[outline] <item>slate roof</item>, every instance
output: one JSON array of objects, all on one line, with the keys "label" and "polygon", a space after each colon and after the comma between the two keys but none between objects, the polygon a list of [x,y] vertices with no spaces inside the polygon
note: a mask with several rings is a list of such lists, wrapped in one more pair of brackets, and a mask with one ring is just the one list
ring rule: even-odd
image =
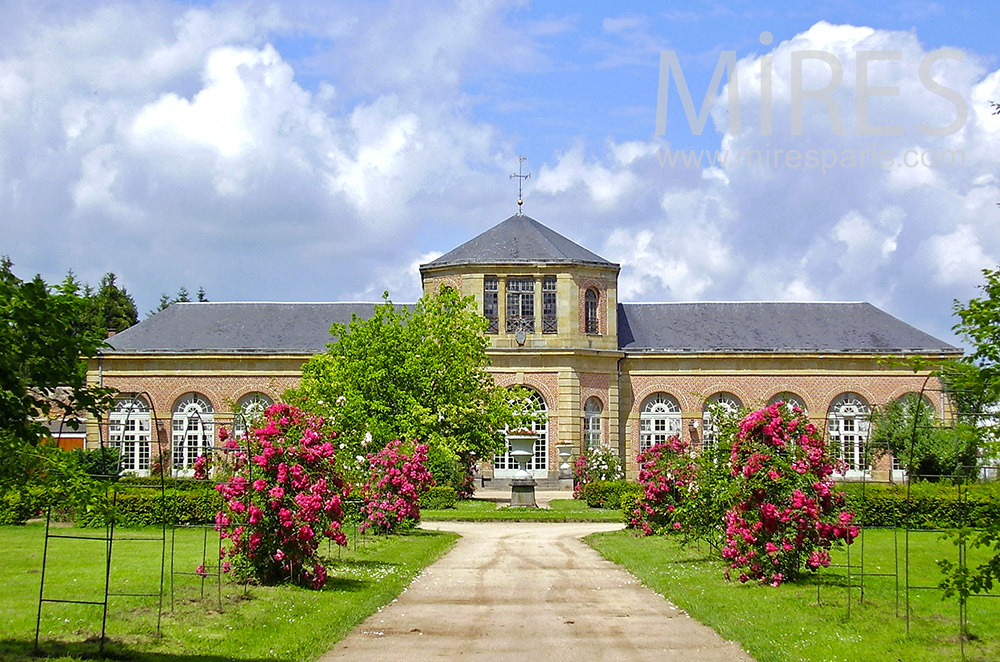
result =
[{"label": "slate roof", "polygon": [[756,302],[707,303],[673,303],[619,304],[618,309],[619,347],[627,352],[722,352],[733,353],[756,352],[891,353],[919,352],[960,353],[959,349],[919,330],[868,303],[826,303]]},{"label": "slate roof", "polygon": [[[733,303],[674,303],[618,304],[619,348],[629,353],[751,353],[755,352],[888,353],[924,352],[951,354],[961,350],[919,330],[868,303],[838,303],[739,302]],[[375,303],[177,303],[109,339],[110,348],[103,355],[173,353],[271,354],[276,353],[311,354],[322,352],[334,338],[328,333],[333,322],[349,324],[352,313],[366,319],[372,315]]]},{"label": "slate roof", "polygon": [[129,353],[317,353],[325,350],[327,343],[334,341],[329,328],[335,322],[349,324],[353,313],[366,319],[372,316],[375,303],[213,303],[176,303],[134,326],[111,337],[108,341],[112,348],[102,354]]},{"label": "slate roof", "polygon": [[514,215],[502,222],[420,268],[468,264],[519,263],[560,263],[593,264],[618,268],[617,264],[610,262],[526,215]]}]

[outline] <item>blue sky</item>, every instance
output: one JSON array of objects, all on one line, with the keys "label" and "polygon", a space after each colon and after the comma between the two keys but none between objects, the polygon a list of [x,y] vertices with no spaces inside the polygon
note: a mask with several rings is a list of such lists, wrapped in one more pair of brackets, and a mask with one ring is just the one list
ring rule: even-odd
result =
[{"label": "blue sky", "polygon": [[[1000,263],[999,117],[992,117],[987,101],[1000,98],[995,29],[1000,13],[997,3],[963,2],[608,3],[268,2],[181,3],[151,1],[140,3],[5,2],[0,7],[0,253],[9,254],[19,275],[58,280],[70,269],[91,283],[113,270],[146,312],[162,293],[204,286],[212,300],[374,300],[387,288],[395,300],[411,300],[420,294],[416,268],[515,212],[517,156],[527,156],[526,213],[622,266],[621,299],[628,301],[755,300],[867,300],[933,334],[951,340],[951,301],[974,296],[981,269]],[[675,52],[698,108],[723,51],[735,51],[742,132],[732,132],[726,89],[711,90],[711,116],[700,136],[688,124],[671,87],[666,136],[655,135],[661,51]],[[844,70],[831,96],[846,129],[838,134],[820,100],[804,100],[802,131],[793,132],[794,58],[807,50],[827,53]],[[857,55],[861,51],[891,55],[867,66],[869,87],[897,89],[869,96],[868,124],[902,126],[903,136],[859,135]],[[957,124],[958,107],[922,80],[919,67],[930,57],[932,81],[958,96],[968,116],[946,136],[926,136],[917,127]],[[772,135],[760,131],[762,56],[772,60]],[[688,150],[728,156],[726,164],[670,165],[664,157]],[[803,90],[821,89],[831,78],[830,70],[814,58],[803,66]],[[832,167],[808,167],[784,155],[810,152],[837,156]],[[740,154],[779,154],[767,166],[738,165]],[[883,167],[858,166],[855,160],[867,149],[887,156]]]}]

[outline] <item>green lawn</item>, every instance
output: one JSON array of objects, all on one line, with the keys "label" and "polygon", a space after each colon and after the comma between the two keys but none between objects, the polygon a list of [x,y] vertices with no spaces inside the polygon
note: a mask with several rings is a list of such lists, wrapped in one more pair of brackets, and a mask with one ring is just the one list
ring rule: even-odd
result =
[{"label": "green lawn", "polygon": [[559,522],[619,522],[623,519],[621,510],[614,510],[589,508],[584,501],[569,498],[550,501],[549,508],[522,508],[498,507],[495,502],[477,499],[459,501],[455,509],[429,510],[421,510],[421,518],[426,521],[536,521]]},{"label": "green lawn", "polygon": [[[590,535],[586,540],[606,558],[631,570],[642,582],[727,638],[738,641],[760,662],[810,660],[828,662],[862,660],[867,662],[892,661],[957,661],[962,659],[959,645],[957,600],[943,601],[939,591],[911,590],[911,632],[907,635],[905,619],[896,617],[895,577],[865,577],[865,601],[860,605],[860,589],[846,591],[846,567],[832,567],[822,572],[818,580],[811,578],[797,584],[785,584],[777,588],[728,582],[721,576],[724,568],[708,546],[687,545],[662,537],[638,538],[624,531]],[[1000,660],[1000,598],[973,598],[969,604],[969,630],[974,640],[966,644],[966,660]],[[934,586],[940,581],[935,559],[956,557],[955,546],[933,534],[910,534],[910,585]],[[865,573],[895,573],[893,531],[873,530],[865,533]],[[901,586],[905,583],[903,566],[904,534],[900,531],[897,538]],[[859,564],[860,545],[855,543],[851,551],[852,566]],[[905,593],[899,589],[899,616],[905,614]],[[844,552],[837,554],[834,563],[845,563]],[[969,551],[970,562],[978,562],[981,558]],[[852,583],[859,584],[856,567]]]},{"label": "green lawn", "polygon": [[[457,537],[447,533],[415,531],[407,535],[386,537],[358,536],[347,549],[331,548],[327,565],[330,577],[326,588],[319,592],[289,587],[244,587],[226,582],[222,587],[222,613],[218,608],[218,583],[212,578],[204,582],[196,575],[175,575],[175,601],[169,601],[169,563],[162,638],[156,638],[156,599],[120,597],[111,600],[107,630],[111,643],[105,648],[108,657],[142,660],[276,660],[311,662],[371,613],[397,596],[422,568],[445,553]],[[44,536],[44,526],[34,523],[24,527],[0,527],[0,588],[0,660],[28,660],[33,647]],[[45,597],[86,600],[103,597],[104,555],[102,542],[51,539]],[[101,607],[45,603],[42,624],[42,650],[50,656],[89,657],[96,652],[101,623]],[[119,541],[115,546],[111,588],[120,592],[145,593],[159,587],[160,543],[145,541]],[[205,549],[202,530],[177,531],[175,570],[193,571],[201,561]],[[210,532],[207,556],[211,560],[217,553],[217,538]],[[159,534],[158,530],[120,531],[122,537]],[[93,534],[94,530],[60,529],[59,533]]]}]

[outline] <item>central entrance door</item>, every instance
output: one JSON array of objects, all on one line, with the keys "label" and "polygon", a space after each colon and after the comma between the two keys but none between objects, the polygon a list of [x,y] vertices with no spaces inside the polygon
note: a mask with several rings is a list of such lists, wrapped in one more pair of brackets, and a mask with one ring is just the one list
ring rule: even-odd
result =
[{"label": "central entrance door", "polygon": [[[532,390],[531,399],[537,411],[543,414],[540,419],[532,423],[531,428],[538,436],[534,444],[533,455],[527,466],[527,470],[535,478],[548,478],[548,437],[547,406],[540,394]],[[493,464],[494,468],[494,478],[511,478],[517,470],[517,463],[507,451],[506,453],[494,456]]]}]

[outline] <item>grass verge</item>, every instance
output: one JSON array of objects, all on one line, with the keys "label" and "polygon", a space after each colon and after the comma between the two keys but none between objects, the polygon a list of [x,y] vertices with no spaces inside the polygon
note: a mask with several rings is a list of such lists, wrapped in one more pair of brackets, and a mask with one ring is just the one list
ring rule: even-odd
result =
[{"label": "grass verge", "polygon": [[[710,548],[663,537],[638,538],[626,531],[593,534],[585,540],[604,557],[627,568],[646,585],[728,639],[739,641],[759,662],[824,661],[958,661],[962,659],[958,631],[958,599],[943,600],[939,590],[911,590],[911,623],[908,635],[905,620],[896,616],[895,558],[899,558],[900,587],[898,614],[905,614],[904,533],[890,530],[871,530],[865,532],[865,573],[891,573],[890,577],[865,576],[864,604],[860,603],[860,589],[850,589],[850,612],[848,616],[847,567],[832,567],[797,584],[787,583],[777,588],[726,581],[722,575],[724,567]],[[1000,599],[974,597],[969,604],[969,630],[975,639],[965,644],[966,661],[1000,660]],[[910,585],[935,586],[939,580],[935,559],[956,557],[955,546],[933,534],[910,534]],[[852,547],[852,564],[859,564],[860,544]],[[846,563],[846,554],[841,550],[833,563]],[[859,585],[856,567],[852,572],[852,585]],[[970,564],[983,560],[969,551]]]},{"label": "grass verge", "polygon": [[478,499],[459,501],[454,509],[430,510],[421,510],[421,519],[427,521],[469,521],[473,522],[504,521],[589,522],[622,522],[622,514],[620,510],[589,508],[585,501],[570,499],[560,499],[551,501],[548,508],[522,508],[498,507],[495,502]]},{"label": "grass verge", "polygon": [[[145,661],[280,660],[290,662],[312,662],[369,615],[399,594],[425,566],[451,549],[457,535],[417,530],[403,536],[357,536],[345,550],[335,546],[327,552],[328,584],[321,592],[285,586],[245,588],[223,580],[219,611],[219,585],[213,577],[203,580],[192,572],[198,564],[217,555],[218,538],[199,529],[178,529],[174,549],[174,570],[192,573],[174,575],[174,604],[170,600],[170,542],[168,537],[167,583],[161,637],[156,637],[157,603],[156,598],[113,597],[109,605],[105,658]],[[24,527],[0,527],[0,547],[5,555],[0,570],[0,661],[30,661],[34,640],[45,526],[31,523]],[[104,551],[103,542],[50,539],[45,597],[85,600],[102,599],[104,589]],[[96,657],[101,624],[101,607],[45,603],[43,610],[40,648],[50,658],[75,659]],[[120,540],[114,546],[112,591],[138,593],[157,591],[160,578],[160,542]],[[120,531],[121,538],[160,534],[157,530]],[[94,530],[60,529],[60,533],[93,535]]]}]

